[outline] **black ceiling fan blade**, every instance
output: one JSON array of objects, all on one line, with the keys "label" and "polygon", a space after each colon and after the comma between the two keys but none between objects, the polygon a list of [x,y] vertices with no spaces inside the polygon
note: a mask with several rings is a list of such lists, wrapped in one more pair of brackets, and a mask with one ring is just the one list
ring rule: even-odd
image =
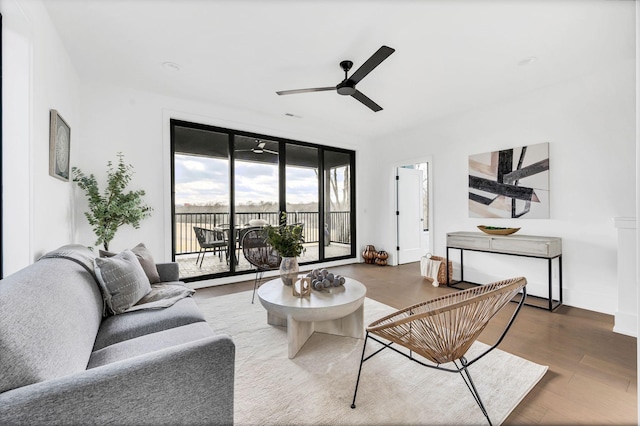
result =
[{"label": "black ceiling fan blade", "polygon": [[337,88],[334,86],[329,87],[314,88],[300,89],[288,90],[280,91],[275,92],[279,95],[286,95],[302,93],[317,92],[333,90],[337,90],[336,89]]},{"label": "black ceiling fan blade", "polygon": [[355,84],[356,84],[361,80],[374,69],[382,62],[390,56],[390,55],[396,50],[387,46],[382,46],[359,68],[348,78]]},{"label": "black ceiling fan blade", "polygon": [[377,112],[383,109],[382,107],[381,107],[361,92],[357,90],[351,95],[353,97],[369,108],[375,112]]}]

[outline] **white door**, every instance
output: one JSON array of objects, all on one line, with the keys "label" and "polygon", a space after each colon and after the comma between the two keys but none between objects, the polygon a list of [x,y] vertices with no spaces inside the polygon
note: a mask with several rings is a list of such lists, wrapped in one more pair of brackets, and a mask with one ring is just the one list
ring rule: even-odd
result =
[{"label": "white door", "polygon": [[422,170],[416,169],[398,168],[396,182],[397,208],[396,212],[397,216],[397,232],[398,264],[402,264],[406,263],[419,261],[425,253],[423,246],[423,204],[422,195],[423,175]]}]

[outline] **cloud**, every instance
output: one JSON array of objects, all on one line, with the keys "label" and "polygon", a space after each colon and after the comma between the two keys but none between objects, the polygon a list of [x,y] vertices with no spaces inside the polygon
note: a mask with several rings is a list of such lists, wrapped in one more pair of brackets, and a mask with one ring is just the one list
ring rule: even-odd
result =
[{"label": "cloud", "polygon": [[[175,166],[175,201],[177,205],[186,204],[213,204],[217,203],[228,204],[230,196],[229,171],[229,160],[176,154],[174,162]],[[235,180],[236,204],[242,204],[266,202],[278,203],[279,178],[277,164],[237,161],[235,167]],[[286,189],[287,203],[309,203],[318,201],[318,178],[315,169],[287,166],[286,171],[287,180]],[[341,185],[341,176],[338,181]]]}]

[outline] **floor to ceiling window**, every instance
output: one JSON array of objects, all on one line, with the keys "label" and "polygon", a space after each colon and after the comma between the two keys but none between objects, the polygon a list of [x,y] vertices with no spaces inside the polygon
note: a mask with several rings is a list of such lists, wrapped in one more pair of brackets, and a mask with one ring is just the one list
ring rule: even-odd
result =
[{"label": "floor to ceiling window", "polygon": [[[205,272],[211,269],[211,264],[215,261],[215,270],[219,273],[227,273],[231,271],[229,261],[229,244],[225,244],[224,226],[230,224],[230,206],[229,201],[231,192],[230,181],[229,135],[207,129],[176,124],[172,126],[173,172],[173,255],[185,255],[183,261],[179,259],[181,277],[189,277],[201,275],[204,267]],[[211,245],[216,238],[222,242],[216,247],[207,247],[207,239]],[[205,249],[213,254],[202,253]]]},{"label": "floor to ceiling window", "polygon": [[355,162],[354,152],[335,148],[175,120],[171,120],[171,139],[173,166],[172,192],[173,206],[173,256],[180,266],[180,278],[189,281],[251,272],[253,268],[242,255],[242,238],[244,232],[257,226],[276,225],[285,211],[288,224],[297,223],[303,225],[306,250],[299,259],[300,264],[355,257],[354,194],[355,183],[353,177]]},{"label": "floor to ceiling window", "polygon": [[324,155],[324,168],[325,196],[324,211],[326,240],[325,258],[343,257],[346,250],[350,250],[354,241],[355,219],[352,208],[353,177],[352,172],[354,165],[353,156],[347,153],[325,150]]},{"label": "floor to ceiling window", "polygon": [[305,246],[306,250],[299,258],[299,262],[315,261],[320,259],[319,250],[319,244],[321,235],[319,231],[320,224],[319,215],[320,208],[319,201],[319,177],[318,173],[319,163],[318,148],[287,143],[286,148],[286,204],[287,222],[291,224],[301,224],[303,228],[303,233],[306,242]]},{"label": "floor to ceiling window", "polygon": [[234,253],[235,271],[253,270],[253,266],[242,256],[242,238],[246,232],[256,226],[267,224],[278,225],[279,199],[279,143],[271,140],[239,135],[235,135],[233,139],[234,143],[234,197],[235,215],[234,234],[236,241],[234,245]]}]

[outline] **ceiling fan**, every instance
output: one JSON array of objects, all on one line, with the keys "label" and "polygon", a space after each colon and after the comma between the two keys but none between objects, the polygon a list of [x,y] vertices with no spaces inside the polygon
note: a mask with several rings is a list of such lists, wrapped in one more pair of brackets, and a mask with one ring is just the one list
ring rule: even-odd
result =
[{"label": "ceiling fan", "polygon": [[256,154],[261,154],[265,153],[278,155],[278,152],[272,150],[266,149],[265,148],[266,142],[258,140],[256,140],[257,144],[256,147],[250,148],[252,149],[237,150],[237,152],[248,151],[250,151]]},{"label": "ceiling fan", "polygon": [[356,89],[356,85],[368,74],[393,53],[395,49],[386,46],[382,46],[359,68],[349,78],[347,74],[353,65],[353,61],[345,60],[340,63],[340,67],[345,71],[345,79],[336,86],[313,88],[279,91],[275,92],[279,95],[284,95],[335,90],[338,94],[351,96],[375,112],[382,110],[380,106]]}]

